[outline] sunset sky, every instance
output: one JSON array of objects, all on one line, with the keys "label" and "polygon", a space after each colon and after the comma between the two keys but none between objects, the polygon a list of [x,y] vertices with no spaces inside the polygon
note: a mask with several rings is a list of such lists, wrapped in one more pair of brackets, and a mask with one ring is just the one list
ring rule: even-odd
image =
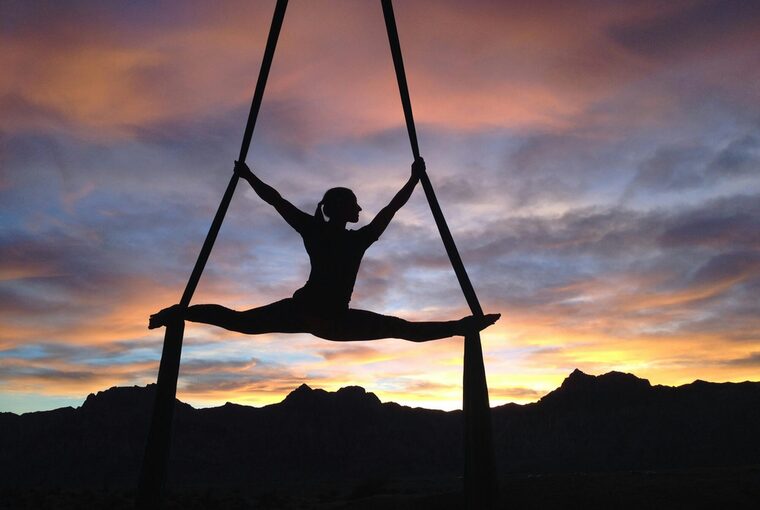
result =
[{"label": "sunset sky", "polygon": [[[634,373],[656,384],[677,385],[700,379],[715,381],[760,380],[760,3],[749,1],[492,1],[396,0],[395,10],[422,152],[443,209],[484,308],[504,317],[482,337],[492,405],[536,401],[576,368],[595,374],[616,370]],[[81,404],[87,394],[118,385],[144,385],[155,381],[164,330],[147,330],[148,315],[179,300],[237,157],[275,1],[0,1],[0,411],[24,412]],[[406,181],[412,161],[379,0],[290,0],[248,161],[256,173],[302,210],[312,212],[326,189],[343,184],[357,192],[365,225]],[[442,409],[461,408],[462,338],[419,344],[392,339],[359,343],[333,343],[306,335],[248,336],[188,323],[177,397],[198,407],[234,402],[257,406],[278,401],[301,383],[330,390],[359,384],[385,401]],[[469,313],[420,188],[377,243],[366,252],[351,306],[419,320],[458,318]],[[243,309],[288,297],[305,282],[310,265],[299,236],[248,188],[239,186],[193,301]]]}]

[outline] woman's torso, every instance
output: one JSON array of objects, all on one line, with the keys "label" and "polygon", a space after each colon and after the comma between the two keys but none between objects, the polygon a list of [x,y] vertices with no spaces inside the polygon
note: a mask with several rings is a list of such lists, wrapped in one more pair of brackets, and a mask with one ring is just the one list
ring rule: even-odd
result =
[{"label": "woman's torso", "polygon": [[315,219],[309,227],[300,232],[311,263],[311,271],[306,285],[294,293],[294,298],[308,301],[311,306],[323,311],[338,311],[347,309],[349,304],[361,261],[366,250],[373,241],[366,227],[358,230],[346,230]]}]

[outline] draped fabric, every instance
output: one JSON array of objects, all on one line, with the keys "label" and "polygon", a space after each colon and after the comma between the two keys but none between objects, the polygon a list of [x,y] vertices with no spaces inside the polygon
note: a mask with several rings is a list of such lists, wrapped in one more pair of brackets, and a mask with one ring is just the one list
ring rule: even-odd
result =
[{"label": "draped fabric", "polygon": [[[472,510],[492,507],[496,492],[496,482],[492,449],[490,411],[479,332],[465,338],[463,390],[463,406],[465,418],[465,499],[467,507]],[[180,321],[167,325],[158,377],[155,404],[140,479],[136,504],[138,509],[154,509],[162,506],[171,440],[171,428],[185,322]],[[288,1],[278,0],[275,9],[240,151],[238,161],[245,162],[252,137]],[[441,237],[467,302],[475,316],[483,312],[444,217],[427,173],[422,172],[420,179]],[[398,35],[391,0],[381,0],[411,148],[416,160],[420,155]],[[235,190],[238,178],[235,173],[228,185],[179,304],[185,308],[189,305],[218,233]]]}]

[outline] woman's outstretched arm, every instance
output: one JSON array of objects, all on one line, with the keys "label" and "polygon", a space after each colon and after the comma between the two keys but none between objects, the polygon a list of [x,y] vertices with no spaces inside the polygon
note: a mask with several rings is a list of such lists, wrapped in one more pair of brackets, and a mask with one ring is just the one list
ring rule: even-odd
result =
[{"label": "woman's outstretched arm", "polygon": [[375,239],[381,235],[387,227],[397,211],[408,201],[416,185],[419,181],[419,174],[425,170],[425,163],[423,159],[419,157],[412,165],[412,169],[410,177],[408,181],[394,197],[387,206],[384,207],[370,223],[368,227],[373,234]]},{"label": "woman's outstretched arm", "polygon": [[283,198],[276,189],[265,183],[254,174],[252,172],[246,163],[235,161],[235,173],[241,178],[246,180],[261,199],[273,206],[291,227],[300,232],[305,224],[313,218],[313,217],[302,211]]}]

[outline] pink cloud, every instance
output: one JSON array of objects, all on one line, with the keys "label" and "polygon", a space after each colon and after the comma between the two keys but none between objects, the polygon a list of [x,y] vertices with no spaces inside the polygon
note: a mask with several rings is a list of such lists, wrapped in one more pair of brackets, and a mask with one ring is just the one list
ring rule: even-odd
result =
[{"label": "pink cloud", "polygon": [[[270,16],[268,5],[225,2],[210,9],[199,7],[193,16],[166,16],[154,24],[129,25],[102,6],[94,16],[76,18],[76,30],[72,30],[72,14],[34,18],[30,29],[4,35],[0,64],[6,71],[0,85],[10,115],[4,115],[2,128],[11,131],[55,127],[79,130],[91,136],[128,136],[134,128],[178,119],[201,118],[248,104]],[[609,27],[663,14],[656,9],[631,6],[627,9],[559,7],[554,3],[536,2],[529,7],[506,3],[474,4],[466,9],[446,2],[409,2],[396,8],[418,122],[459,130],[495,127],[567,127],[599,101],[621,92],[643,72],[654,73],[665,64],[642,59],[609,39]],[[332,3],[293,3],[287,15],[264,106],[293,109],[295,123],[282,133],[295,132],[301,138],[321,140],[328,136],[361,136],[403,125],[379,5],[352,2]],[[735,37],[757,37],[745,31]],[[115,28],[106,31],[105,24],[116,22]],[[649,100],[657,104],[657,90]]]}]

